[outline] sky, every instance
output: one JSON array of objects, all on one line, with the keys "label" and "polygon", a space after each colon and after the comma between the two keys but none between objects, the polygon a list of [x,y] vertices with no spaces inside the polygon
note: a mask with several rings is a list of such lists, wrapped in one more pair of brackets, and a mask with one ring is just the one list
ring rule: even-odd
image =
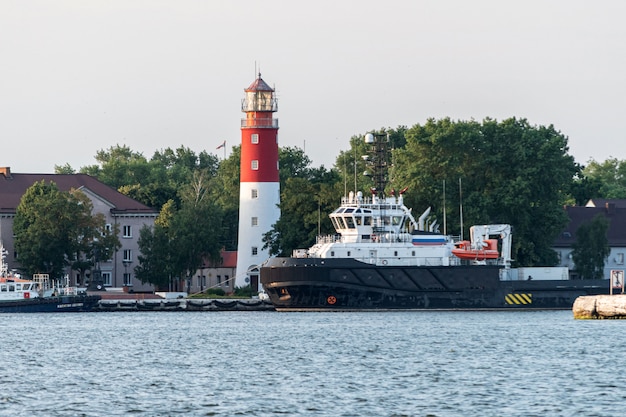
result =
[{"label": "sky", "polygon": [[263,79],[277,90],[280,145],[303,147],[315,166],[332,166],[339,151],[349,148],[349,137],[382,128],[424,124],[429,118],[463,120],[526,118],[531,125],[552,125],[569,139],[569,153],[581,164],[613,158],[626,159],[626,45],[626,3],[622,0],[471,0],[319,0],[308,3],[290,0],[54,0],[0,0],[0,166],[9,166],[13,172],[52,173],[55,166],[68,164],[76,169],[94,164],[97,151],[123,144],[150,159],[156,150],[181,147],[223,155],[217,147],[225,140],[227,150],[240,142],[241,98],[260,70]]}]

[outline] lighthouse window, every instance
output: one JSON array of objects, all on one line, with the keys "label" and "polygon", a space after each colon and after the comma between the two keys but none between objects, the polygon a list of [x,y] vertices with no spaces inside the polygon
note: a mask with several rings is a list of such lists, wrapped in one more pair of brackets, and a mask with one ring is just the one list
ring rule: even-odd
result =
[{"label": "lighthouse window", "polygon": [[254,144],[258,144],[259,142],[259,135],[257,134],[252,134],[251,137],[251,143]]},{"label": "lighthouse window", "polygon": [[254,199],[258,198],[258,190],[256,189],[252,189],[251,192],[251,198]]},{"label": "lighthouse window", "polygon": [[258,217],[252,217],[251,220],[251,225],[254,226],[258,226]]},{"label": "lighthouse window", "polygon": [[252,160],[251,163],[251,169],[254,170],[258,170],[258,160]]},{"label": "lighthouse window", "polygon": [[258,254],[258,247],[253,247],[252,246],[251,251],[252,256],[257,256]]}]

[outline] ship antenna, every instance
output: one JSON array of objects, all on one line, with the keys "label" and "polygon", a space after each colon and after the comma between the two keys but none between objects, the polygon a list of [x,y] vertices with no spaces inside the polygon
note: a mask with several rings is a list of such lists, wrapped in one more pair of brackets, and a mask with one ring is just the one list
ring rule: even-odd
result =
[{"label": "ship antenna", "polygon": [[356,144],[355,142],[354,151],[354,191],[356,195],[357,189],[357,161],[356,148]]},{"label": "ship antenna", "polygon": [[460,226],[461,232],[460,237],[462,241],[463,239],[463,212],[462,193],[462,182],[460,176],[459,178],[459,192],[460,212]]},{"label": "ship antenna", "polygon": [[446,208],[446,182],[444,178],[443,183],[443,221],[444,235],[447,235],[447,227]]}]

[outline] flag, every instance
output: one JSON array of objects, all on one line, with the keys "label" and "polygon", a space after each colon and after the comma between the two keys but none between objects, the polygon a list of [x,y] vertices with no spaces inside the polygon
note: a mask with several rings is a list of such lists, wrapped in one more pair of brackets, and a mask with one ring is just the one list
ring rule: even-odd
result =
[{"label": "flag", "polygon": [[225,139],[222,144],[217,147],[216,150],[225,147],[226,143]]}]

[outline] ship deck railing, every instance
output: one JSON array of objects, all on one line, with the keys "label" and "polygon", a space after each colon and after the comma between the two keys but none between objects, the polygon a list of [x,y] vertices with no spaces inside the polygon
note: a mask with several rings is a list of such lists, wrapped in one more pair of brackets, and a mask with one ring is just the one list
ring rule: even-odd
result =
[{"label": "ship deck railing", "polygon": [[330,235],[321,235],[317,236],[316,241],[317,244],[347,243],[365,243],[382,244],[380,245],[395,243],[411,243],[413,236],[408,233],[385,233],[383,234],[370,235],[369,239],[365,239],[354,236],[343,236],[338,234]]}]

